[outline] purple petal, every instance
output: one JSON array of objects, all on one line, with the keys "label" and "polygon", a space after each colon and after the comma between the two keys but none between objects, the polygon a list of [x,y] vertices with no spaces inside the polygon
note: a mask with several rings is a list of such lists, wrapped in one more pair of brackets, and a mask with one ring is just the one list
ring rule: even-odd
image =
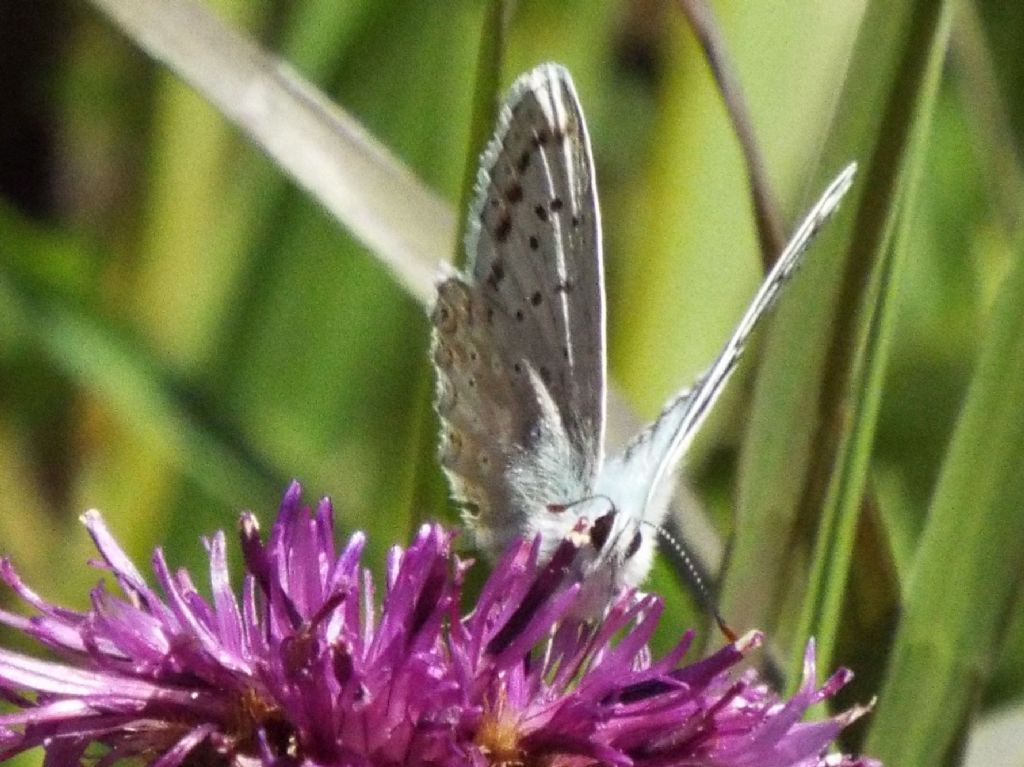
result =
[{"label": "purple petal", "polygon": [[50,605],[22,583],[9,562],[0,559],[0,576],[36,614],[28,618],[0,611],[0,621],[63,653],[64,662],[47,661],[0,649],[0,694],[13,707],[0,717],[0,758],[42,745],[49,765],[79,765],[96,742],[106,748],[94,767],[105,767],[126,759],[177,767],[201,755],[235,767],[464,767],[487,767],[502,760],[555,767],[703,765],[721,767],[879,767],[868,758],[822,755],[839,732],[868,709],[857,707],[823,721],[800,722],[806,708],[833,696],[851,677],[844,669],[817,687],[813,645],[807,647],[803,685],[790,700],[781,700],[751,670],[737,671],[739,661],[762,642],[756,631],[701,660],[681,665],[694,635],[688,631],[669,654],[653,660],[647,645],[663,612],[660,598],[636,593],[621,593],[598,621],[584,621],[578,610],[583,586],[571,578],[582,537],[575,533],[555,547],[541,547],[539,539],[514,542],[485,583],[475,607],[465,615],[461,595],[469,564],[452,553],[452,534],[435,525],[423,525],[407,550],[396,547],[388,554],[383,601],[377,604],[373,580],[360,565],[366,539],[357,532],[339,552],[333,541],[333,508],[325,498],[312,510],[302,505],[300,486],[291,484],[265,542],[251,513],[240,516],[239,530],[245,568],[240,597],[232,589],[223,532],[205,539],[212,599],[204,598],[186,570],[172,572],[159,548],[151,561],[159,593],[144,581],[94,511],[84,517],[107,569],[115,574],[123,596],[95,587],[87,614]]}]

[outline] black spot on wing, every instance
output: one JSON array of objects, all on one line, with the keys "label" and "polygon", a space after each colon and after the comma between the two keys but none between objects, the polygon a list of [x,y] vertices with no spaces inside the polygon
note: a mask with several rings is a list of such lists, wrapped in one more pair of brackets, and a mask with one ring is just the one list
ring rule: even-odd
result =
[{"label": "black spot on wing", "polygon": [[[501,283],[505,277],[504,263],[500,258],[496,258],[493,262],[491,266],[490,272],[486,278],[486,282],[493,290],[497,291]],[[491,312],[488,319],[493,319],[493,312]]]},{"label": "black spot on wing", "polygon": [[512,223],[511,217],[507,211],[503,211],[493,232],[495,237],[498,242],[502,242],[506,241],[511,231]]}]

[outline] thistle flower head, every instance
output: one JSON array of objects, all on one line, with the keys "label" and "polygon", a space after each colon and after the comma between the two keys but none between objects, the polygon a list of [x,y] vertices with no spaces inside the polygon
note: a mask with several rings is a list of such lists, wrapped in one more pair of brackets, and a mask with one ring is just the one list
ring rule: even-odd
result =
[{"label": "thistle flower head", "polygon": [[536,540],[515,543],[492,572],[472,610],[464,614],[460,602],[467,563],[454,556],[451,533],[436,525],[424,525],[409,548],[390,551],[381,595],[359,562],[365,539],[357,532],[339,552],[335,548],[331,505],[325,499],[312,511],[301,506],[299,485],[291,485],[267,540],[261,539],[254,516],[243,514],[240,527],[245,576],[238,593],[231,588],[223,532],[208,540],[211,598],[202,597],[186,571],[172,572],[159,549],[151,560],[157,588],[150,586],[121,550],[95,511],[83,519],[121,594],[95,587],[88,612],[76,612],[48,603],[22,582],[8,560],[0,562],[0,576],[35,612],[30,618],[0,611],[0,619],[55,651],[61,660],[43,660],[0,648],[0,691],[13,707],[0,716],[0,759],[41,744],[50,764],[109,763],[128,756],[166,767],[194,761],[248,766],[535,765],[575,767],[594,765],[825,766],[875,765],[872,760],[826,753],[831,740],[864,709],[805,724],[800,720],[808,707],[833,695],[850,676],[843,670],[816,687],[813,644],[807,650],[803,684],[790,700],[781,699],[750,671],[736,672],[736,665],[761,639],[754,633],[704,659],[682,665],[692,634],[664,657],[653,661],[646,648],[662,610],[657,596],[623,593],[596,624],[572,618],[581,588],[565,581],[578,544],[568,539],[542,564]]}]

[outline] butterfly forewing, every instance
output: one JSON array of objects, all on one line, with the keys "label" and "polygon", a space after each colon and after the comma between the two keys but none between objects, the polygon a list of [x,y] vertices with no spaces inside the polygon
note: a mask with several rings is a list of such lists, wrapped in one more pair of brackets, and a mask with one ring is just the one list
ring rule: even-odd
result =
[{"label": "butterfly forewing", "polygon": [[508,322],[496,332],[496,341],[533,363],[562,414],[568,433],[590,452],[601,443],[604,415],[604,291],[600,245],[600,225],[590,145],[578,100],[568,72],[548,63],[529,72],[514,84],[495,136],[485,151],[467,237],[471,275]]},{"label": "butterfly forewing", "polygon": [[439,367],[438,410],[444,422],[441,455],[457,498],[481,513],[475,525],[484,545],[500,546],[514,535],[530,531],[528,516],[540,512],[546,504],[575,501],[591,488],[602,457],[605,400],[604,291],[600,245],[600,224],[589,141],[571,78],[563,68],[551,64],[539,66],[516,81],[483,159],[467,235],[468,275],[451,277],[441,285],[434,315],[435,357]]},{"label": "butterfly forewing", "polygon": [[751,333],[776,300],[784,284],[798,268],[803,254],[820,227],[834,212],[852,183],[857,165],[851,164],[845,168],[829,186],[795,232],[748,308],[735,330],[712,365],[691,389],[681,392],[668,403],[657,420],[635,438],[622,455],[610,460],[601,483],[622,484],[635,488],[639,496],[635,501],[647,521],[660,523],[675,469],[722,390],[744,350]]}]

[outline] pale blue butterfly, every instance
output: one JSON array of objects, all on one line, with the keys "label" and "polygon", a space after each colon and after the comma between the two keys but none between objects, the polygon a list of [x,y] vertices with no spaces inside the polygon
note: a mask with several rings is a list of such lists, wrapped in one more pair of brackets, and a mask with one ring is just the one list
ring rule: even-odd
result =
[{"label": "pale blue butterfly", "polygon": [[466,238],[467,272],[442,280],[433,314],[433,353],[438,375],[436,406],[442,422],[440,459],[479,547],[495,555],[516,537],[541,534],[545,554],[586,519],[590,536],[575,564],[593,605],[598,608],[622,588],[639,585],[651,567],[655,535],[664,519],[674,486],[675,469],[732,371],[754,327],[795,269],[811,238],[851,185],[856,166],[849,165],[828,188],[788,244],[715,362],[694,387],[674,395],[658,418],[617,455],[604,456],[606,395],[605,305],[600,218],[590,144],[575,88],[565,68],[545,63],[520,77],[513,85],[493,137],[483,154]]}]

